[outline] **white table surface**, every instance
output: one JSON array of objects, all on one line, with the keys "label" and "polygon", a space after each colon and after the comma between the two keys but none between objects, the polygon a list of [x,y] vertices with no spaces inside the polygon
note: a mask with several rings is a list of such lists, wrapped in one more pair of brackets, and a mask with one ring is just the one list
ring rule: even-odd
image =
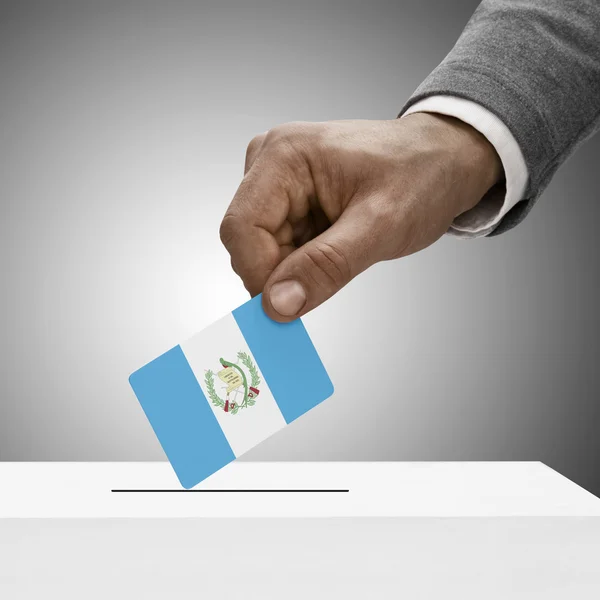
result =
[{"label": "white table surface", "polygon": [[593,600],[600,598],[600,500],[541,463],[249,463],[236,462],[199,486],[196,490],[345,489],[349,492],[222,492],[110,492],[114,489],[180,489],[167,463],[0,463],[0,598],[192,598],[344,598],[447,598],[499,600],[527,598]]}]

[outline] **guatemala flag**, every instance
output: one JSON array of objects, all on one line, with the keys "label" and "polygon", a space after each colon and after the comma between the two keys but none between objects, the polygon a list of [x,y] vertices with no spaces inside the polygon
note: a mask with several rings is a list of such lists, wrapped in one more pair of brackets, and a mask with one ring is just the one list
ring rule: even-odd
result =
[{"label": "guatemala flag", "polygon": [[191,488],[333,394],[333,386],[301,320],[283,324],[271,320],[262,309],[261,296],[257,296],[193,337],[163,354],[131,375],[130,383],[167,456],[183,487]]}]

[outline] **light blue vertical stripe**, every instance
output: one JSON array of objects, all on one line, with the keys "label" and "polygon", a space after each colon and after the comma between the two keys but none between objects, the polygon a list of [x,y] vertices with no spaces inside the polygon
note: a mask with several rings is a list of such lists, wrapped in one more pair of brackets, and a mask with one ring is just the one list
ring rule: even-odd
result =
[{"label": "light blue vertical stripe", "polygon": [[299,319],[287,324],[276,323],[266,315],[262,307],[262,294],[233,311],[233,315],[287,423],[291,422],[333,394],[333,386],[303,324]]},{"label": "light blue vertical stripe", "polygon": [[178,345],[129,376],[129,381],[167,456],[182,486],[189,489],[233,460],[235,456],[181,348]]}]

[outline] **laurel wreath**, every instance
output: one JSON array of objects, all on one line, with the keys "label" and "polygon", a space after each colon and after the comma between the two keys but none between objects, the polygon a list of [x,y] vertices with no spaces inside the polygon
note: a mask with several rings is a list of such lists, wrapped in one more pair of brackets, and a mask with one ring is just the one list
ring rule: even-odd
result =
[{"label": "laurel wreath", "polygon": [[[219,408],[224,408],[225,402],[218,394],[215,389],[214,378],[214,374],[212,370],[207,370],[205,374],[205,381],[207,388],[208,395],[213,405]],[[240,351],[237,355],[238,359],[249,370],[251,382],[250,387],[258,387],[261,381],[258,371],[249,354]],[[245,396],[243,402],[234,406],[229,413],[236,415],[240,409],[255,405],[256,400]]]},{"label": "laurel wreath", "polygon": [[261,381],[256,367],[253,363],[250,357],[247,353],[243,352],[238,352],[237,356],[240,361],[247,367],[250,373],[251,377],[251,387],[257,387]]}]

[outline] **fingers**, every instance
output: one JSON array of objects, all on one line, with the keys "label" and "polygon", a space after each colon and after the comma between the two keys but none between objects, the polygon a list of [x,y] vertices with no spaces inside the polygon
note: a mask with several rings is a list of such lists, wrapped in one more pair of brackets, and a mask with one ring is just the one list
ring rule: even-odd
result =
[{"label": "fingers", "polygon": [[268,152],[261,151],[265,136],[255,137],[248,148],[246,162],[247,172],[232,201],[222,222],[220,230],[221,240],[230,254],[232,265],[252,297],[262,292],[268,278],[276,266],[293,251],[293,228],[289,220],[291,210],[290,191],[304,188],[297,180],[298,175],[302,170],[289,165],[285,155],[276,148]]},{"label": "fingers", "polygon": [[268,278],[278,264],[294,251],[294,224],[306,216],[310,208],[308,199],[312,194],[313,189],[310,171],[301,152],[297,150],[293,127],[276,128],[267,134],[256,136],[249,145],[246,156],[246,174],[232,201],[222,222],[220,230],[221,240],[230,254],[233,267],[252,296],[261,293]]},{"label": "fingers", "polygon": [[292,252],[275,269],[266,282],[263,297],[263,305],[266,312],[273,319],[283,322],[290,321],[303,315],[331,297],[357,275],[373,264],[386,258],[387,249],[390,245],[385,238],[387,233],[385,224],[374,213],[369,205],[357,205],[346,210],[336,223],[323,233]]},{"label": "fingers", "polygon": [[221,224],[220,231],[221,240],[231,257],[231,262],[235,271],[240,277],[249,293],[254,296],[261,292],[270,274],[283,257],[289,253],[289,248],[286,254],[286,244],[280,245],[277,234],[285,222],[287,213],[285,192],[277,187],[268,177],[260,177],[251,182],[245,180],[238,190]]}]

